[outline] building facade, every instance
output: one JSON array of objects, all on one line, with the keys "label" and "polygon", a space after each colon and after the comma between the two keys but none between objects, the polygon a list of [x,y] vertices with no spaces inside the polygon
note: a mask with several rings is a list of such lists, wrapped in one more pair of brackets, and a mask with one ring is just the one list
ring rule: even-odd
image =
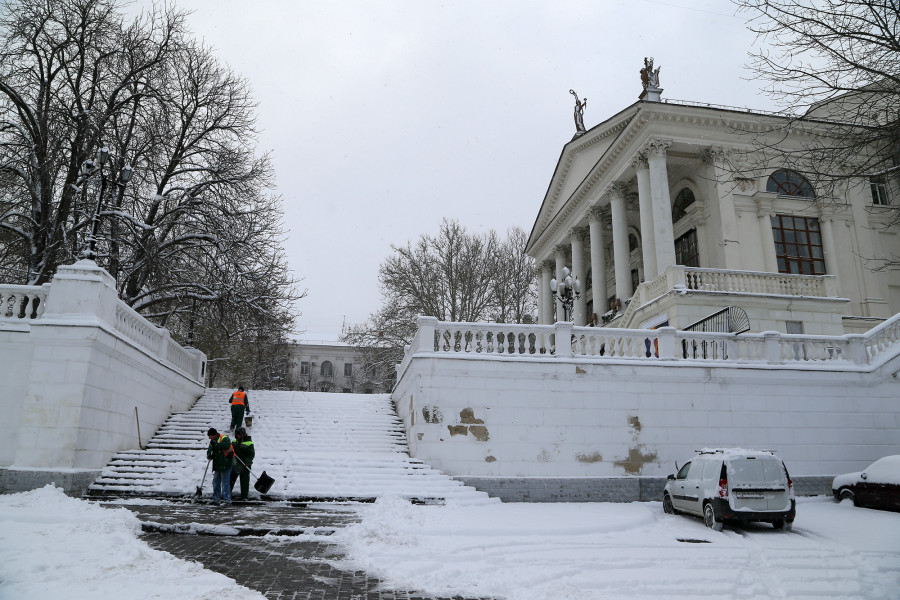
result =
[{"label": "building facade", "polygon": [[900,256],[900,241],[895,216],[900,200],[896,180],[880,178],[850,180],[839,192],[826,193],[801,169],[778,163],[778,154],[768,156],[754,150],[757,144],[799,149],[826,130],[828,111],[818,106],[802,121],[793,121],[787,135],[783,116],[661,99],[658,87],[631,106],[577,136],[564,147],[530,235],[526,252],[540,264],[539,322],[546,325],[563,319],[563,307],[551,290],[551,279],[561,280],[564,266],[582,283],[583,293],[573,302],[571,319],[576,326],[593,324],[629,328],[649,328],[668,325],[685,330],[726,309],[741,314],[749,330],[834,335],[863,332],[900,310],[900,271],[878,270],[879,260]]},{"label": "building facade", "polygon": [[370,349],[351,346],[340,342],[308,341],[299,341],[290,345],[287,378],[291,385],[291,389],[309,391],[345,393],[390,393],[395,379],[395,368],[383,366],[377,359],[377,354]]}]

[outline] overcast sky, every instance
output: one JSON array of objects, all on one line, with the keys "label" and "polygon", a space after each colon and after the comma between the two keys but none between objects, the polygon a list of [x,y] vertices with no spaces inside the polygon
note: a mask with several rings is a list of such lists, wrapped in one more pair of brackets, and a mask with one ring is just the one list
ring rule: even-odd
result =
[{"label": "overcast sky", "polygon": [[254,0],[175,0],[179,7],[193,12],[188,22],[195,35],[216,49],[219,58],[250,81],[259,104],[259,152],[271,151],[285,208],[289,265],[309,295],[298,303],[297,337],[312,340],[337,340],[343,323],[361,323],[381,305],[377,268],[394,246],[436,231],[443,216],[453,218],[472,231],[504,230],[514,225],[530,231],[561,150],[574,133],[572,89],[588,100],[583,119],[588,129],[636,101],[641,89],[639,73],[645,56],[655,57],[665,98],[765,109],[773,107],[744,67],[754,37],[728,0],[488,1],[367,0],[361,1]]}]

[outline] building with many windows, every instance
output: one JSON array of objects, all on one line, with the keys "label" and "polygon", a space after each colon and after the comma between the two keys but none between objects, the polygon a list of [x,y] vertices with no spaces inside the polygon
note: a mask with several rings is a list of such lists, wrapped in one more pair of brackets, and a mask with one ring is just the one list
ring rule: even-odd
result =
[{"label": "building with many windows", "polygon": [[564,320],[563,307],[551,290],[551,278],[562,279],[563,268],[568,268],[584,288],[572,307],[573,324],[650,329],[667,324],[678,329],[750,330],[832,335],[863,332],[900,310],[900,271],[877,269],[883,260],[900,257],[896,212],[900,201],[896,179],[883,175],[850,180],[836,192],[829,193],[801,168],[780,163],[778,151],[766,156],[756,147],[799,149],[824,131],[835,106],[818,106],[786,128],[787,117],[745,110],[661,99],[658,88],[649,88],[636,103],[576,136],[564,146],[530,235],[527,251],[541,266],[539,322],[545,325]]},{"label": "building with many windows", "polygon": [[390,393],[395,377],[395,369],[382,366],[368,349],[351,346],[340,342],[302,341],[291,344],[288,365],[287,380],[291,382],[291,388],[296,390],[345,393]]}]

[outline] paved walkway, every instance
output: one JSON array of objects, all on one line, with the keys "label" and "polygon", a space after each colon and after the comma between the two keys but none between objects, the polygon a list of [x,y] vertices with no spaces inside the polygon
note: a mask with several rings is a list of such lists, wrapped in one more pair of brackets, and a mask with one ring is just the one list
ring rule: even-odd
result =
[{"label": "paved walkway", "polygon": [[340,565],[343,558],[339,547],[328,539],[334,531],[358,520],[352,504],[330,503],[301,504],[279,503],[250,503],[219,507],[192,503],[159,502],[151,504],[126,504],[143,523],[143,539],[156,549],[168,552],[177,557],[201,563],[207,569],[221,573],[273,600],[487,600],[460,597],[435,597],[407,590],[390,589],[382,582],[361,571],[350,570]]}]

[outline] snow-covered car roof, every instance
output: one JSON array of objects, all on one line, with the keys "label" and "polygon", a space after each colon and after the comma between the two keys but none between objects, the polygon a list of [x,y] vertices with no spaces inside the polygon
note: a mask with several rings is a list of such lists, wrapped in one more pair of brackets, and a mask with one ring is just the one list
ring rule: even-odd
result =
[{"label": "snow-covered car roof", "polygon": [[761,450],[737,448],[704,448],[697,451],[698,456],[717,454],[727,458],[738,457],[776,457],[775,452],[771,450]]}]

